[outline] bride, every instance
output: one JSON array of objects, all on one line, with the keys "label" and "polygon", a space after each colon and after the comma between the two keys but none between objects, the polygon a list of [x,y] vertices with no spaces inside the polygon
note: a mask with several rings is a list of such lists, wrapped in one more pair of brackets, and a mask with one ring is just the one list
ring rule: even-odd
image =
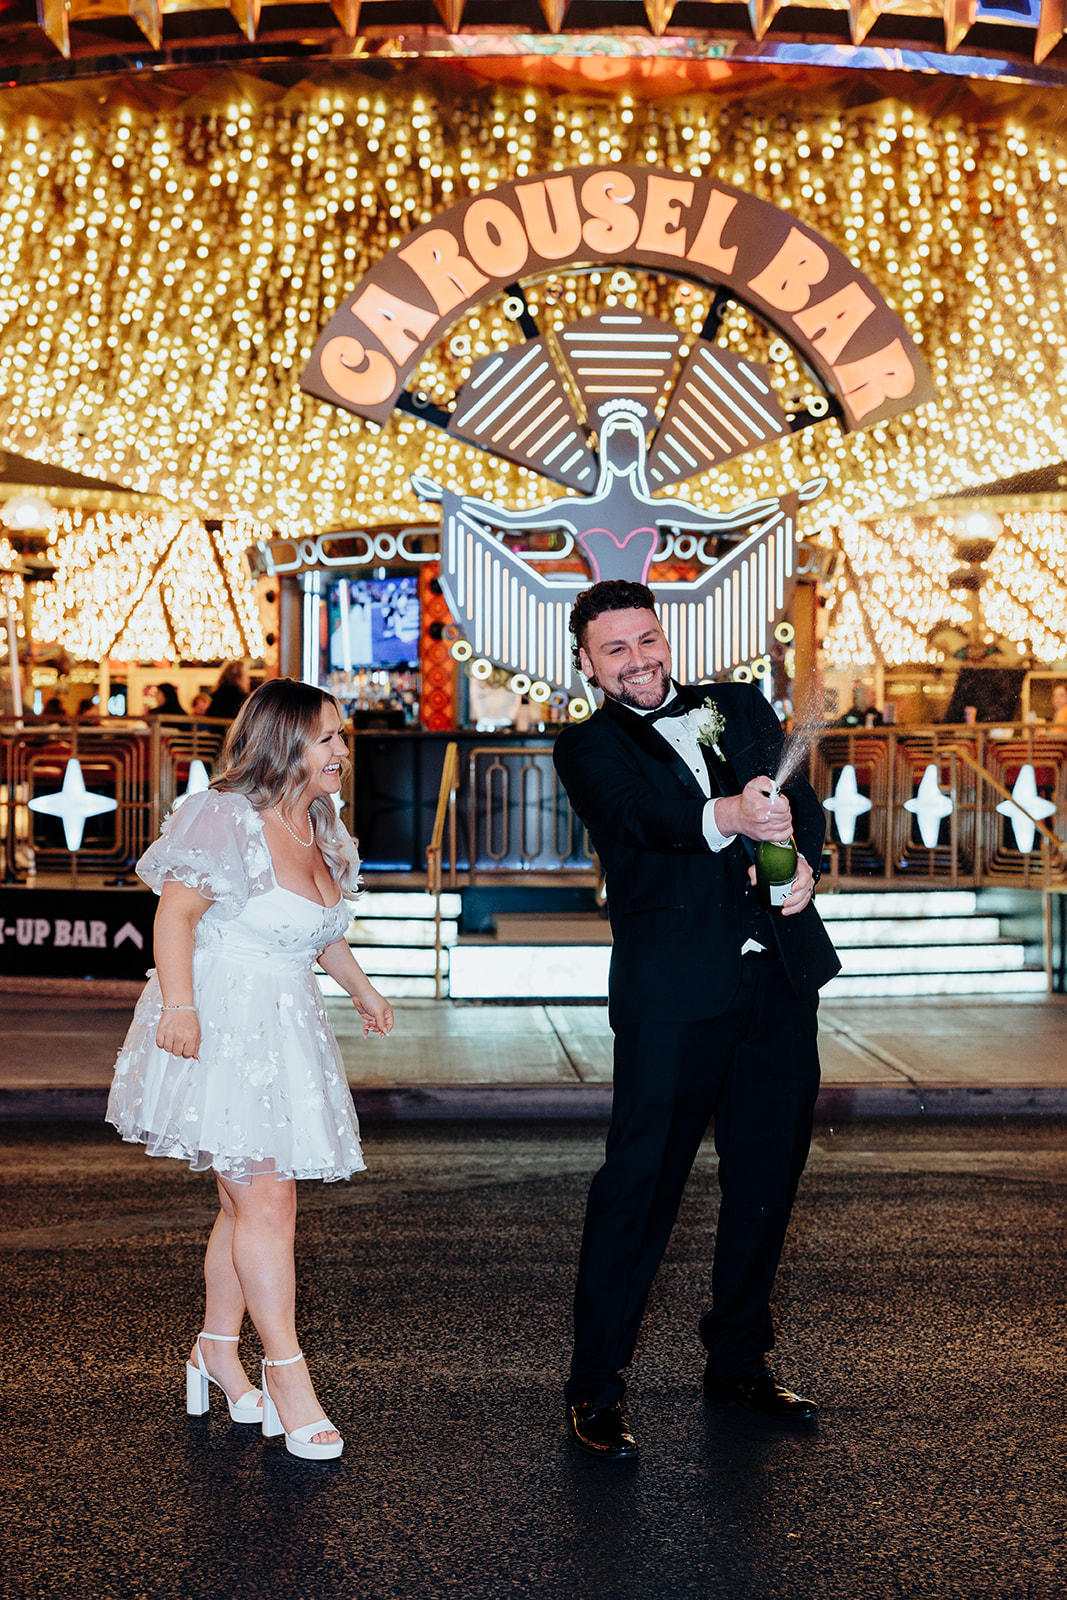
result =
[{"label": "bride", "polygon": [[[186,1367],[188,1411],[206,1413],[211,1382],[224,1392],[232,1421],[258,1423],[267,1438],[284,1433],[288,1452],[309,1460],[339,1457],[344,1443],[319,1403],[296,1336],[294,1246],[297,1178],[338,1180],[364,1169],[355,1109],[313,969],[315,961],[350,995],[363,1020],[363,1035],[390,1033],[393,1011],[358,966],[344,937],[358,883],[359,857],[334,808],[347,749],[337,702],[319,689],[290,679],[267,681],[243,703],[221,755],[221,774],[206,791],[186,798],[137,865],[138,874],[160,895],[154,930],[155,961],[116,1066],[106,1117],[126,1140],[143,1143],[150,1155],[184,1158],[195,1171],[213,1171],[221,1205],[205,1255],[206,1313]],[[246,1309],[263,1345],[262,1392],[250,1385],[236,1349]]]}]

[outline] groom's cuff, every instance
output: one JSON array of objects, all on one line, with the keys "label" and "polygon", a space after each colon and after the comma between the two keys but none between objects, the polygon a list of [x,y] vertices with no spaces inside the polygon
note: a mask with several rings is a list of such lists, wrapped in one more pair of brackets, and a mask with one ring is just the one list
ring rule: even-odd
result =
[{"label": "groom's cuff", "polygon": [[724,835],[718,827],[715,820],[715,808],[717,797],[707,800],[703,813],[703,831],[706,843],[711,851],[717,852],[729,846],[735,839],[737,835]]}]

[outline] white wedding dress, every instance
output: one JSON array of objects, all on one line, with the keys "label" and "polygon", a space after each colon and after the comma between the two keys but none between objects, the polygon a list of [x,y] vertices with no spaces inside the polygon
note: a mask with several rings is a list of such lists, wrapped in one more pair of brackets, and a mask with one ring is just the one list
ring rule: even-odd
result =
[{"label": "white wedding dress", "polygon": [[[364,1169],[356,1112],[313,968],[317,955],[344,935],[352,913],[347,899],[327,908],[277,884],[259,813],[246,797],[210,790],[191,796],[166,821],[161,836],[137,863],[137,872],[157,893],[169,878],[195,888],[212,902],[196,925],[193,964],[194,993],[202,1034],[198,1060],[188,1060],[163,1052],[154,1044],[163,1000],[153,969],[117,1061],[106,1115],[124,1139],[145,1144],[149,1155],[186,1158],[193,1170],[213,1169],[242,1184],[258,1173],[273,1172],[279,1177],[341,1179]],[[337,841],[351,863],[353,883],[359,862],[353,842],[338,822]]]}]

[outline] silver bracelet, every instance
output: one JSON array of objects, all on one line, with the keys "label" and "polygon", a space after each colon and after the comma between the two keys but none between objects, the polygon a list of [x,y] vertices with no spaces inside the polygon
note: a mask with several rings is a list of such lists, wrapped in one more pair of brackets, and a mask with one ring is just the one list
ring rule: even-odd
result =
[{"label": "silver bracelet", "polygon": [[177,1010],[196,1011],[197,1007],[194,1005],[168,1005],[164,1004],[161,1008],[163,1010]]}]

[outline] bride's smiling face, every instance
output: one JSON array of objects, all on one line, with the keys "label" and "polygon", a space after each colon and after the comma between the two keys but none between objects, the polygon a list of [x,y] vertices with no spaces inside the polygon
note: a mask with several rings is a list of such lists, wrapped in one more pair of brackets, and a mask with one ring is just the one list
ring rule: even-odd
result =
[{"label": "bride's smiling face", "polygon": [[309,775],[303,793],[309,802],[322,795],[332,795],[339,792],[341,784],[341,764],[348,753],[347,744],[341,733],[341,721],[333,705],[327,703],[323,709],[318,733],[306,748],[305,757]]}]

